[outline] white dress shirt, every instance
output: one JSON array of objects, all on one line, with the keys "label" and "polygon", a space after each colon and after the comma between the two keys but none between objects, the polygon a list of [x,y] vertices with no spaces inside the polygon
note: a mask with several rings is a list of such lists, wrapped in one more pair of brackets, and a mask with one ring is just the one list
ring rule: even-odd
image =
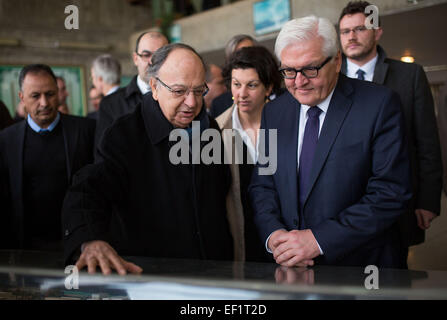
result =
[{"label": "white dress shirt", "polygon": [[150,85],[143,81],[139,75],[137,77],[137,85],[141,92],[143,96],[144,95],[149,92],[151,91]]},{"label": "white dress shirt", "polygon": [[365,64],[361,66],[359,66],[353,62],[349,59],[345,59],[347,60],[347,73],[346,75],[350,78],[358,78],[357,73],[359,69],[363,70],[365,72],[365,76],[364,76],[366,81],[372,81],[374,76],[374,71],[376,63],[378,59],[378,55],[377,54],[374,58]]},{"label": "white dress shirt", "polygon": [[232,119],[232,128],[238,131],[243,141],[247,147],[250,156],[254,163],[258,162],[257,161],[258,153],[259,135],[259,131],[255,133],[257,137],[256,139],[257,143],[255,147],[250,137],[247,133],[243,128],[240,121],[238,113],[238,107],[236,104],[234,110],[233,108]]},{"label": "white dress shirt", "polygon": [[107,93],[105,96],[111,95],[112,94],[117,91],[120,87],[119,85],[112,87]]}]

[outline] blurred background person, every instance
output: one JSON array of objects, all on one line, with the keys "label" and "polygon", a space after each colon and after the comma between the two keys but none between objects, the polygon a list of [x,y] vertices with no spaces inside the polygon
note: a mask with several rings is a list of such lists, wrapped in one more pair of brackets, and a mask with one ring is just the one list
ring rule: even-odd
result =
[{"label": "blurred background person", "polygon": [[11,117],[7,108],[5,104],[0,100],[0,130],[14,123],[13,119]]},{"label": "blurred background person", "polygon": [[93,86],[92,86],[89,91],[89,103],[91,107],[93,110],[92,112],[88,113],[87,117],[92,119],[97,120],[98,116],[98,112],[100,105],[100,103],[103,97],[102,93],[101,93]]},{"label": "blurred background person", "polygon": [[69,108],[67,104],[67,97],[69,96],[69,92],[67,91],[65,79],[63,77],[59,76],[55,78],[57,79],[58,93],[59,104],[58,111],[65,114],[69,114]]},{"label": "blurred background person", "polygon": [[228,91],[224,80],[222,74],[222,69],[218,66],[214,64],[208,64],[205,79],[207,85],[209,90],[206,96],[205,94],[204,100],[207,111],[209,114],[212,102],[216,97]]},{"label": "blurred background person", "polygon": [[239,228],[239,230],[233,230],[236,257],[242,260],[273,262],[258,234],[253,218],[253,211],[248,196],[248,187],[254,166],[257,160],[258,152],[258,137],[263,107],[268,102],[271,94],[279,89],[282,81],[276,60],[269,50],[263,47],[257,46],[243,48],[234,53],[224,68],[223,75],[230,87],[234,100],[233,105],[216,119],[221,129],[232,129],[243,142],[243,155],[237,155],[240,150],[236,147],[233,139],[224,136],[225,149],[228,155],[228,150],[238,159],[244,159],[243,164],[235,164],[235,161],[231,161],[230,167],[232,175],[232,184],[227,199],[227,207],[230,224],[233,228]]},{"label": "blurred background person", "polygon": [[27,115],[27,113],[26,113],[23,101],[20,100],[16,107],[16,112],[13,120],[17,123],[25,119]]},{"label": "blurred background person", "polygon": [[[254,46],[259,44],[255,39],[248,35],[244,34],[239,34],[232,37],[227,43],[225,49],[225,61],[227,64],[231,56],[234,52],[244,47],[249,47]],[[210,108],[210,113],[209,113],[212,117],[216,118],[226,110],[233,104],[232,96],[230,90],[218,96],[214,99]]]},{"label": "blurred background person", "polygon": [[92,80],[94,87],[98,90],[105,96],[109,95],[115,92],[119,89],[120,84],[121,72],[121,66],[118,60],[112,56],[108,54],[103,55],[99,56],[92,62],[91,73]]}]

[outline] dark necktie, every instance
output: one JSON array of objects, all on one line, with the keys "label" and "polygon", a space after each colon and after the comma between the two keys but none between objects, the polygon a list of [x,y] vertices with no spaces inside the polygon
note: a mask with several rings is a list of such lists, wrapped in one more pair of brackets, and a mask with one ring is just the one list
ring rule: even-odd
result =
[{"label": "dark necktie", "polygon": [[314,106],[307,111],[308,119],[306,123],[303,139],[302,147],[300,156],[299,171],[298,175],[299,179],[299,193],[300,207],[302,210],[302,205],[304,202],[304,198],[307,191],[309,180],[310,172],[312,167],[314,155],[316,148],[318,140],[319,130],[319,115],[323,111],[316,106]]},{"label": "dark necktie", "polygon": [[356,73],[357,75],[357,79],[361,80],[365,80],[365,76],[366,72],[361,69],[358,69]]}]

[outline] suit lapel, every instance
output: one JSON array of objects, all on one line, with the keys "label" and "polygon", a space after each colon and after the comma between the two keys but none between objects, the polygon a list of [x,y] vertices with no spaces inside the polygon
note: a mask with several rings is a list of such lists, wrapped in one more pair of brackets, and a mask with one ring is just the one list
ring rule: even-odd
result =
[{"label": "suit lapel", "polygon": [[384,84],[388,69],[389,65],[386,62],[386,54],[384,50],[379,46],[377,46],[378,57],[374,71],[373,82],[383,85]]},{"label": "suit lapel", "polygon": [[383,85],[384,84],[388,69],[388,64],[384,62],[379,62],[379,60],[376,64],[374,72],[373,82]]},{"label": "suit lapel", "polygon": [[291,113],[287,112],[283,112],[283,116],[281,118],[281,125],[278,125],[278,147],[277,154],[282,156],[278,156],[278,168],[286,168],[284,178],[287,183],[286,189],[287,194],[293,195],[289,198],[290,202],[290,214],[292,214],[294,218],[297,217],[299,211],[298,206],[298,200],[297,159],[298,137],[300,111],[301,105],[290,93],[286,93],[289,95],[289,102],[291,105]]},{"label": "suit lapel", "polygon": [[73,168],[74,160],[78,137],[78,132],[70,120],[70,119],[61,114],[61,122],[63,135],[64,139],[65,151],[67,171],[67,177],[70,184],[71,178]]},{"label": "suit lapel", "polygon": [[304,207],[316,181],[325,163],[327,157],[337,137],[345,119],[351,107],[352,101],[348,96],[353,89],[346,81],[345,76],[340,75],[327,112],[321,131],[316,150],[310,175],[309,187],[304,202],[303,207]]}]

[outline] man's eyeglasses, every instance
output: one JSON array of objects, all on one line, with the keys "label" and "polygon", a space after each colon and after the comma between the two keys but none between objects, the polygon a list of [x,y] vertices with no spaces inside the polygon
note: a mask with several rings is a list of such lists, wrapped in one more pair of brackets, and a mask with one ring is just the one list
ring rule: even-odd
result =
[{"label": "man's eyeglasses", "polygon": [[279,69],[280,72],[285,79],[295,79],[298,73],[300,73],[305,77],[309,79],[310,78],[316,78],[318,75],[319,70],[325,66],[332,58],[330,55],[320,66],[310,67],[305,67],[300,69],[290,68],[292,67],[283,68]]},{"label": "man's eyeglasses", "polygon": [[173,96],[177,98],[187,96],[189,95],[190,91],[192,92],[194,96],[199,97],[204,96],[208,93],[209,89],[206,83],[201,87],[193,89],[184,87],[183,86],[179,86],[175,88],[171,88],[157,77],[155,77],[156,80],[160,82],[163,86],[171,92]]},{"label": "man's eyeglasses", "polygon": [[341,29],[340,32],[341,36],[347,36],[352,32],[357,35],[358,34],[362,33],[368,29],[363,25],[364,26],[358,26],[351,29]]},{"label": "man's eyeglasses", "polygon": [[146,51],[141,54],[140,54],[137,52],[135,52],[136,54],[137,55],[145,61],[150,61],[151,58],[153,54],[153,52],[147,51]]}]

